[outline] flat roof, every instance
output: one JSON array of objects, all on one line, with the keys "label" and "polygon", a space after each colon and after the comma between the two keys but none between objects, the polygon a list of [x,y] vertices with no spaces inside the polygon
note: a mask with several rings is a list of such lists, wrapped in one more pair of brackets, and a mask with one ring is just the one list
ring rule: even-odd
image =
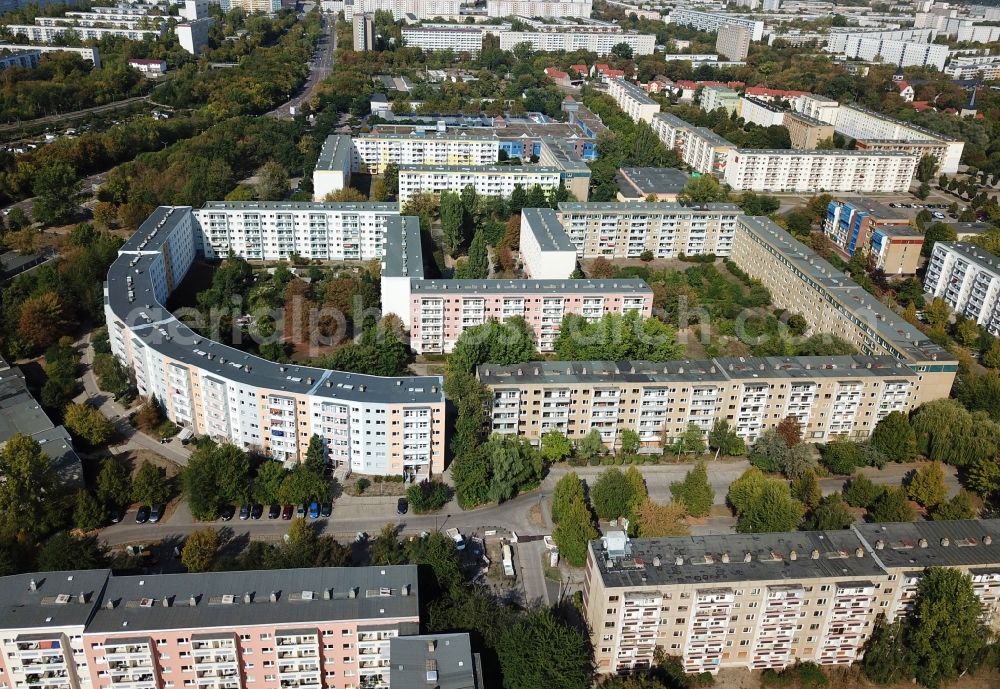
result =
[{"label": "flat roof", "polygon": [[[0,577],[0,627],[7,629],[43,629],[85,625],[89,622],[100,599],[110,574],[109,569],[96,569],[22,574]],[[31,590],[33,581],[36,590]]]},{"label": "flat roof", "polygon": [[735,152],[740,155],[757,155],[761,154],[805,157],[832,156],[863,157],[913,157],[912,154],[902,151],[856,150],[832,149],[819,150],[785,149],[754,149],[740,148]]},{"label": "flat roof", "polygon": [[994,565],[1000,562],[1000,520],[994,519],[938,521],[922,521],[899,523],[869,523],[855,524],[852,528],[860,534],[873,550],[874,555],[885,567],[921,569],[934,566],[957,566]]},{"label": "flat roof", "polygon": [[321,149],[315,168],[319,170],[338,170],[351,169],[351,150],[352,144],[350,136],[334,134],[328,136]]},{"label": "flat roof", "polygon": [[742,216],[737,220],[750,234],[769,246],[812,284],[838,303],[849,313],[875,330],[876,334],[902,355],[914,362],[938,361],[943,363],[955,361],[953,356],[867,292],[845,274],[839,271],[813,251],[766,217]]},{"label": "flat roof", "polygon": [[[593,139],[578,126],[567,122],[549,121],[536,121],[519,118],[464,117],[452,116],[419,116],[428,118],[426,124],[408,124],[378,123],[373,131],[405,135],[420,127],[434,126],[433,122],[442,121],[446,123],[447,131],[457,135],[463,132],[475,136],[495,138],[500,141],[523,140],[527,139],[540,141],[547,136],[557,137],[571,143],[581,140],[589,141]],[[398,118],[412,120],[414,116],[404,115]]]},{"label": "flat roof", "polygon": [[568,294],[617,294],[621,293],[640,294],[651,294],[651,289],[642,279],[594,280],[583,279],[545,280],[517,279],[496,279],[492,280],[428,280],[414,281],[411,286],[414,293],[426,293],[437,294],[469,292],[474,293],[512,293],[541,294],[553,297],[558,297]]},{"label": "flat roof", "polygon": [[744,95],[741,100],[749,102],[770,112],[779,113],[786,113],[790,111],[784,109],[769,102],[752,96]]},{"label": "flat roof", "polygon": [[558,209],[562,212],[584,213],[589,212],[618,212],[622,211],[671,214],[676,213],[708,213],[712,214],[725,213],[742,214],[742,210],[737,204],[717,202],[698,204],[685,204],[674,202],[654,202],[630,201],[628,202],[559,202]]},{"label": "flat roof", "polygon": [[620,77],[616,77],[612,81],[621,87],[627,93],[629,97],[644,105],[658,105],[657,101],[653,100],[642,88],[637,85],[627,81]]},{"label": "flat roof", "polygon": [[374,141],[387,140],[431,139],[445,142],[450,141],[494,143],[498,143],[498,137],[487,135],[471,135],[463,132],[455,134],[446,132],[440,133],[433,129],[422,130],[416,127],[413,131],[396,133],[378,131],[360,134],[354,138],[358,140],[370,140]]},{"label": "flat roof", "polygon": [[558,174],[562,171],[558,168],[538,165],[465,165],[439,164],[405,164],[398,167],[400,174],[404,172],[460,172],[474,174],[501,174],[524,175],[543,173]]},{"label": "flat roof", "polygon": [[625,182],[630,184],[642,194],[656,193],[680,193],[690,178],[689,174],[676,168],[660,167],[627,167],[618,169]]},{"label": "flat roof", "polygon": [[908,223],[908,216],[899,210],[890,207],[876,200],[872,200],[865,197],[855,196],[843,196],[839,197],[835,197],[832,202],[850,206],[856,210],[874,216],[880,220],[897,220]]},{"label": "flat roof", "polygon": [[826,378],[839,379],[860,377],[916,379],[917,374],[893,356],[855,356],[825,357],[738,357],[701,360],[678,360],[663,362],[635,361],[585,361],[579,362],[541,361],[503,366],[488,364],[477,367],[477,375],[484,384],[501,386],[507,384],[624,384],[628,383],[663,384],[680,382],[693,383],[719,383],[750,378],[769,379],[809,379]]},{"label": "flat roof", "polygon": [[966,242],[940,242],[945,246],[957,253],[967,260],[976,265],[988,269],[1000,276],[1000,258],[980,247]]},{"label": "flat roof", "polygon": [[[109,269],[106,285],[107,301],[113,314],[128,325],[134,338],[180,364],[200,368],[208,378],[218,378],[253,388],[268,389],[275,394],[288,393],[306,394],[341,400],[386,403],[439,403],[443,401],[442,379],[438,376],[383,377],[273,362],[212,340],[191,330],[158,301],[150,280],[150,270],[160,259],[160,247],[174,231],[184,231],[176,227],[191,210],[187,207],[158,207],[119,251],[119,256]],[[132,277],[133,302],[129,298],[126,277]]]},{"label": "flat roof", "polygon": [[591,170],[587,164],[580,158],[571,142],[560,140],[552,136],[546,135],[541,138],[541,154],[549,153],[554,159],[559,168],[564,171],[590,174]]},{"label": "flat roof", "polygon": [[550,208],[523,208],[522,213],[522,226],[530,229],[541,250],[550,252],[560,251],[576,253],[576,246],[565,231],[556,211]]},{"label": "flat roof", "polygon": [[892,118],[888,116],[859,106],[855,104],[842,105],[842,107],[848,110],[852,110],[877,119],[891,123],[895,125],[912,131],[925,136],[930,139],[943,142],[961,142],[961,140],[946,137],[941,134],[920,126]]},{"label": "flat roof", "polygon": [[397,216],[387,220],[385,231],[385,245],[394,249],[383,253],[382,272],[385,277],[408,277],[418,280],[424,279],[423,259],[419,219],[413,216]]},{"label": "flat roof", "polygon": [[981,234],[993,229],[993,224],[986,222],[955,222],[939,221],[943,222],[955,230],[958,235],[967,234]]},{"label": "flat roof", "polygon": [[707,127],[691,127],[690,132],[695,135],[713,145],[735,149],[736,145]]},{"label": "flat roof", "polygon": [[831,124],[817,118],[801,113],[790,110],[791,111],[785,111],[786,118],[791,118],[802,122],[810,126],[821,127],[819,126],[834,128],[834,125]]},{"label": "flat roof", "polygon": [[[590,545],[598,570],[606,588],[637,588],[653,586],[697,584],[719,585],[729,583],[736,585],[751,581],[785,581],[794,586],[813,578],[871,579],[884,574],[878,562],[863,547],[861,539],[852,530],[709,535],[666,538],[631,539],[629,552],[621,553],[607,550],[604,540],[591,541]],[[861,558],[857,556],[858,548],[862,548]]]},{"label": "flat roof", "polygon": [[472,652],[470,638],[467,633],[408,636],[398,636],[391,639],[389,656],[391,660],[389,684],[397,689],[414,689],[428,687],[439,689],[476,689],[481,683],[478,666]]},{"label": "flat roof", "polygon": [[[415,617],[419,616],[419,603],[417,567],[412,565],[397,566],[339,567],[119,576],[110,579],[87,631],[99,633],[171,629],[224,627],[235,628],[257,625],[315,624],[333,620],[373,620]],[[384,595],[382,589],[389,589],[389,595]]]},{"label": "flat roof", "polygon": [[317,211],[362,212],[385,213],[389,215],[399,215],[398,204],[389,202],[321,202],[299,201],[248,201],[244,202],[224,201],[208,201],[198,211],[206,211],[221,210],[247,212]]}]

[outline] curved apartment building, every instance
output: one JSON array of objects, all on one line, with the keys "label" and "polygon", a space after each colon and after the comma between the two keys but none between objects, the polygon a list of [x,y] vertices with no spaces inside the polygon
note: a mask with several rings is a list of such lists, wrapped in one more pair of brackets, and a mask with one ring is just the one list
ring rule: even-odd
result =
[{"label": "curved apartment building", "polygon": [[360,473],[403,476],[420,480],[444,469],[445,406],[441,377],[381,377],[275,363],[199,335],[175,317],[164,305],[199,253],[203,253],[198,225],[190,207],[159,207],[121,248],[105,283],[105,314],[114,356],[133,369],[140,395],[156,397],[170,420],[195,433],[208,436],[288,462],[302,461],[312,434],[323,438],[330,462]]}]

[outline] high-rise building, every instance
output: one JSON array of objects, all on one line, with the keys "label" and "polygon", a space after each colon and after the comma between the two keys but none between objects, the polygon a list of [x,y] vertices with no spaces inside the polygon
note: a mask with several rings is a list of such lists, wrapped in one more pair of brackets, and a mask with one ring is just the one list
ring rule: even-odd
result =
[{"label": "high-rise building", "polygon": [[716,51],[731,61],[743,61],[747,57],[752,36],[751,28],[742,25],[724,24],[718,30],[716,45]]},{"label": "high-rise building", "polygon": [[638,85],[628,82],[621,78],[614,78],[609,80],[608,87],[608,94],[615,100],[616,104],[634,120],[650,123],[655,115],[660,112],[660,104],[654,100]]},{"label": "high-rise building", "polygon": [[723,26],[744,26],[750,31],[752,41],[760,41],[763,35],[764,22],[724,13],[706,12],[679,7],[675,7],[671,12],[667,20],[670,23],[686,26],[709,32],[718,32]]},{"label": "high-rise building", "polygon": [[353,16],[353,49],[358,52],[374,50],[375,31],[374,15],[369,13],[358,13]]},{"label": "high-rise building", "polygon": [[508,199],[518,186],[525,191],[537,186],[547,193],[559,188],[562,177],[559,168],[536,165],[492,165],[482,166],[460,165],[400,165],[399,170],[399,201],[401,208],[416,194],[429,194],[438,195],[446,191],[459,193],[467,186],[472,186],[480,196],[496,196]]},{"label": "high-rise building", "polygon": [[273,15],[282,9],[282,0],[219,0],[219,4],[224,13],[234,9],[242,9],[246,14],[259,13]]},{"label": "high-rise building", "polygon": [[487,0],[487,13],[489,17],[508,17],[512,16],[537,17],[570,17],[589,18],[592,11],[592,0]]},{"label": "high-rise building", "polygon": [[923,243],[923,235],[912,227],[906,213],[896,212],[883,204],[862,198],[839,198],[829,202],[823,228],[824,233],[848,259],[860,250],[874,261],[876,267],[889,275],[914,274],[917,268]]},{"label": "high-rise building", "polygon": [[953,311],[977,322],[994,335],[1000,335],[1000,259],[977,246],[962,242],[936,242],[927,266],[924,287],[926,293],[943,299]]}]

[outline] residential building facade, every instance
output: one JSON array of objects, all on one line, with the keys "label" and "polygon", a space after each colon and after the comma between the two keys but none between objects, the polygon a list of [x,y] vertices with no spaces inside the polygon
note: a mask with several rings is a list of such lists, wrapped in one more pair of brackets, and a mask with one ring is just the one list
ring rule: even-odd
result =
[{"label": "residential building facade", "polygon": [[710,85],[712,86],[706,86],[701,90],[700,107],[703,111],[710,112],[720,108],[724,108],[729,116],[737,111],[740,98],[736,90],[723,86]]},{"label": "residential building facade", "polygon": [[589,18],[592,11],[592,0],[487,0],[486,5],[488,17],[508,17],[512,16],[537,17],[566,17]]},{"label": "residential building facade", "polygon": [[919,158],[902,152],[830,150],[800,151],[794,150],[740,149],[728,157],[723,178],[733,189],[776,192],[863,192],[900,193],[909,190]]},{"label": "residential building facade", "polygon": [[643,88],[635,84],[628,82],[621,78],[615,78],[608,81],[608,93],[615,101],[618,106],[635,121],[643,121],[647,123],[651,123],[653,116],[660,112],[660,105],[646,94]]},{"label": "residential building facade", "polygon": [[671,12],[667,20],[670,23],[692,27],[704,31],[716,33],[723,27],[730,26],[741,26],[749,30],[752,41],[760,41],[763,35],[764,22],[719,12],[699,11],[676,6]]},{"label": "residential building facade", "polygon": [[370,13],[356,13],[352,19],[353,45],[353,50],[359,52],[370,51],[374,49],[375,33],[374,15]]},{"label": "residential building facade", "polygon": [[415,194],[429,194],[438,195],[446,191],[459,193],[467,186],[471,185],[479,195],[509,198],[517,187],[528,190],[537,185],[547,192],[559,188],[562,177],[559,168],[536,165],[507,166],[489,165],[480,166],[460,165],[400,165],[399,170],[399,203],[402,208]]},{"label": "residential building facade", "polygon": [[923,290],[929,295],[942,298],[953,311],[974,320],[994,335],[1000,335],[1000,259],[975,245],[962,242],[936,242],[927,265]]},{"label": "residential building facade", "polygon": [[718,28],[716,51],[730,61],[743,61],[747,57],[752,36],[752,29],[746,25],[724,24]]},{"label": "residential building facade", "polygon": [[874,262],[876,267],[889,275],[914,274],[917,269],[924,237],[912,227],[905,213],[897,212],[881,203],[868,201],[862,198],[841,198],[829,202],[823,227],[824,232],[845,257],[850,258],[858,251],[866,253]]},{"label": "residential building facade", "polygon": [[655,47],[656,39],[655,35],[630,32],[613,33],[604,31],[502,31],[499,36],[501,50],[512,50],[517,44],[529,43],[533,51],[558,52],[563,51],[568,52],[583,50],[602,56],[610,54],[613,47],[618,44],[623,43],[629,46],[635,56],[652,54]]},{"label": "residential building facade", "polygon": [[741,97],[739,101],[739,108],[738,113],[746,122],[756,124],[763,127],[776,126],[783,126],[785,117],[785,110],[768,102],[750,97]]},{"label": "residential building facade", "polygon": [[784,116],[783,124],[788,129],[790,141],[793,149],[800,150],[815,150],[822,141],[832,141],[835,130],[832,125],[804,114],[787,111]]},{"label": "residential building facade", "polygon": [[468,53],[472,55],[478,55],[482,48],[484,32],[477,28],[460,25],[440,25],[406,26],[402,27],[402,38],[407,46],[420,48],[426,51],[451,50],[456,53]]}]

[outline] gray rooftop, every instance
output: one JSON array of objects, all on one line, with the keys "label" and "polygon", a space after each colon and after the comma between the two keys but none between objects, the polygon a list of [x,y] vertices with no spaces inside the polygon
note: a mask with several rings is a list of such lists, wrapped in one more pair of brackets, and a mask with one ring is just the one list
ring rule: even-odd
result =
[{"label": "gray rooftop", "polygon": [[580,279],[550,280],[496,279],[494,280],[430,280],[414,281],[411,286],[414,293],[442,294],[467,292],[477,294],[500,293],[515,293],[532,294],[555,297],[577,294],[593,294],[604,295],[625,293],[643,295],[652,294],[650,287],[641,279],[596,280]]},{"label": "gray rooftop", "polygon": [[481,685],[481,671],[478,665],[478,657],[472,654],[470,636],[466,633],[395,637],[390,640],[390,683],[393,689],[425,689],[430,686],[439,689],[478,689]]},{"label": "gray rooftop", "polygon": [[942,245],[954,251],[968,261],[976,265],[989,270],[1000,276],[1000,258],[980,247],[966,242],[941,242]]},{"label": "gray rooftop", "polygon": [[736,148],[735,144],[726,139],[709,128],[703,127],[689,127],[691,133],[713,145],[718,146],[732,148]]},{"label": "gray rooftop", "polygon": [[333,620],[387,620],[419,617],[419,603],[417,566],[398,566],[345,568],[316,568],[125,576],[111,577],[87,631],[99,633],[190,628],[239,627],[257,624],[306,625]]},{"label": "gray rooftop", "polygon": [[807,157],[828,156],[869,157],[912,157],[912,154],[902,151],[855,150],[833,149],[817,149],[813,150],[793,149],[750,149],[743,148],[736,150],[739,155],[753,155],[760,154]]},{"label": "gray rooftop", "polygon": [[627,167],[619,169],[619,187],[622,188],[626,185],[643,195],[650,194],[661,194],[680,193],[690,178],[686,172],[675,168],[659,167]]},{"label": "gray rooftop", "polygon": [[954,229],[959,236],[966,234],[981,234],[993,229],[993,224],[986,222],[953,222],[941,221]]},{"label": "gray rooftop", "polygon": [[389,202],[327,202],[293,201],[208,201],[199,210],[208,212],[218,210],[249,212],[289,212],[293,211],[342,212],[379,212],[394,215],[399,215],[398,203]]},{"label": "gray rooftop", "polygon": [[992,519],[977,520],[943,521],[922,521],[903,523],[871,523],[857,524],[853,527],[867,542],[880,562],[887,568],[911,568],[916,570],[934,566],[958,566],[995,565],[1000,562],[1000,520]]},{"label": "gray rooftop", "polygon": [[921,332],[875,298],[847,276],[767,218],[742,216],[738,220],[741,227],[760,242],[768,246],[773,253],[783,258],[798,277],[831,300],[838,303],[860,325],[866,325],[885,346],[911,362],[939,361],[943,363],[954,363],[954,357],[944,349],[935,344]]},{"label": "gray rooftop", "polygon": [[485,385],[524,384],[599,384],[706,382],[723,382],[736,379],[756,378],[763,379],[805,379],[830,378],[837,379],[861,377],[916,379],[916,374],[892,356],[846,356],[818,357],[770,357],[718,358],[706,360],[679,360],[663,362],[636,361],[530,362],[506,366],[488,364],[477,367],[477,375]]},{"label": "gray rooftop", "polygon": [[418,280],[422,280],[424,276],[422,247],[420,233],[419,218],[412,216],[397,216],[387,219],[385,231],[385,243],[387,247],[392,247],[392,251],[386,251],[382,263],[382,275],[388,277],[408,277]]},{"label": "gray rooftop", "polygon": [[529,228],[542,251],[555,251],[576,252],[576,247],[565,231],[559,219],[556,211],[550,208],[523,208],[522,213],[522,228]]},{"label": "gray rooftop", "polygon": [[338,135],[334,134],[327,137],[320,152],[315,168],[319,170],[350,170],[351,166],[352,146],[351,137],[346,135]]},{"label": "gray rooftop", "polygon": [[666,214],[685,213],[698,214],[702,213],[713,214],[725,213],[730,214],[742,214],[742,210],[737,204],[716,202],[695,205],[672,202],[656,202],[631,201],[627,202],[559,202],[558,207],[559,211],[565,213],[580,213],[595,212],[599,213],[618,212],[640,212],[650,214],[662,213]]},{"label": "gray rooftop", "polygon": [[[42,629],[86,625],[91,618],[98,603],[110,574],[109,570],[100,569],[22,574],[0,577],[0,628]],[[32,580],[36,590],[31,590]]]},{"label": "gray rooftop", "polygon": [[629,97],[644,105],[657,105],[658,103],[649,96],[642,87],[627,81],[617,76],[613,81],[617,84],[622,87]]},{"label": "gray rooftop", "polygon": [[[866,551],[857,535],[849,530],[837,531],[808,531],[750,534],[731,534],[630,540],[631,551],[623,555],[606,550],[601,539],[590,542],[598,569],[606,588],[633,588],[646,586],[696,584],[715,585],[729,583],[736,585],[754,581],[786,581],[794,585],[808,579],[837,577],[866,579],[884,574],[878,562]],[[857,556],[857,548],[862,548],[861,558]]]},{"label": "gray rooftop", "polygon": [[[195,332],[176,318],[156,298],[149,275],[150,269],[160,258],[158,249],[172,231],[181,231],[176,227],[185,214],[191,212],[189,207],[158,207],[120,250],[118,259],[110,267],[106,284],[107,301],[114,315],[130,326],[134,337],[141,339],[145,345],[182,364],[200,368],[211,378],[217,377],[252,387],[269,389],[278,394],[284,392],[313,395],[335,399],[384,403],[438,403],[443,401],[442,379],[438,376],[383,377],[343,372],[298,365],[276,363],[209,339]],[[133,276],[134,301],[129,300],[126,276]]]},{"label": "gray rooftop", "polygon": [[399,173],[410,172],[431,172],[452,173],[459,172],[473,174],[490,174],[523,175],[545,173],[558,174],[562,171],[557,167],[550,167],[538,165],[460,165],[438,164],[405,164],[399,166]]},{"label": "gray rooftop", "polygon": [[750,96],[744,95],[742,99],[771,112],[778,113],[787,113],[788,111],[767,101]]},{"label": "gray rooftop", "polygon": [[664,121],[675,128],[684,128],[689,129],[694,128],[694,125],[671,113],[662,111],[654,115],[654,119],[659,119]]},{"label": "gray rooftop", "polygon": [[471,141],[488,142],[498,142],[498,137],[486,135],[471,135],[464,133],[440,133],[432,129],[424,130],[417,128],[410,132],[376,132],[359,134],[356,138],[360,140],[386,140],[419,139],[442,141],[458,141],[467,142]]},{"label": "gray rooftop", "polygon": [[919,134],[930,140],[945,142],[958,141],[958,139],[950,138],[938,133],[920,126],[892,118],[886,115],[861,107],[856,104],[841,105],[841,107],[863,113],[869,116],[903,127]]},{"label": "gray rooftop", "polygon": [[591,171],[589,167],[579,156],[572,142],[563,141],[553,136],[546,135],[541,138],[541,155],[549,154],[561,170],[568,172],[582,173],[590,175]]},{"label": "gray rooftop", "polygon": [[880,202],[863,197],[838,197],[832,200],[843,205],[848,205],[857,210],[874,216],[879,220],[900,220],[908,222],[908,216],[900,209],[894,209]]},{"label": "gray rooftop", "polygon": [[826,126],[833,127],[833,125],[817,118],[801,113],[793,111],[786,111],[785,114],[786,118],[793,118],[811,126]]}]

